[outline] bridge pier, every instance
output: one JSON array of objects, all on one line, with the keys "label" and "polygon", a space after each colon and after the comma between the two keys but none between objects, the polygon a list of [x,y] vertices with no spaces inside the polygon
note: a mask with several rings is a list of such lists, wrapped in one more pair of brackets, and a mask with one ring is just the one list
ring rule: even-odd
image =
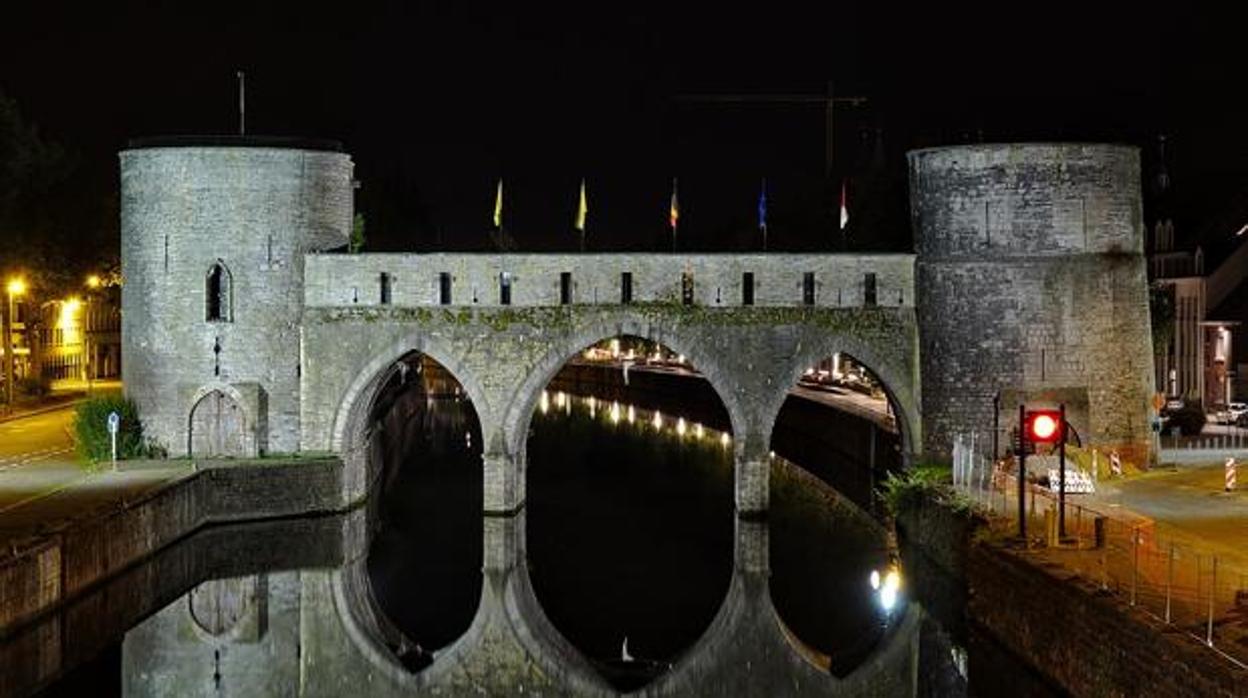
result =
[{"label": "bridge pier", "polygon": [[769,455],[764,443],[761,448],[753,447],[748,443],[738,451],[735,457],[736,503],[738,514],[743,517],[754,518],[765,515],[769,507]]},{"label": "bridge pier", "polygon": [[483,510],[486,515],[505,515],[515,513],[524,505],[525,497],[524,451],[514,454],[492,452],[483,454],[483,463],[484,493]]}]

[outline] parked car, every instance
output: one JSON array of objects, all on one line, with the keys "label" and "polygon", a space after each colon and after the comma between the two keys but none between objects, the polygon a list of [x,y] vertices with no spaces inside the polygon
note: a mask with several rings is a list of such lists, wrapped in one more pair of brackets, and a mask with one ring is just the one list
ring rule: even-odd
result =
[{"label": "parked car", "polygon": [[1228,420],[1226,424],[1238,424],[1239,418],[1248,413],[1248,403],[1240,402],[1230,402],[1227,407]]},{"label": "parked car", "polygon": [[1248,412],[1240,414],[1236,421],[1236,426],[1243,428],[1248,428]]}]

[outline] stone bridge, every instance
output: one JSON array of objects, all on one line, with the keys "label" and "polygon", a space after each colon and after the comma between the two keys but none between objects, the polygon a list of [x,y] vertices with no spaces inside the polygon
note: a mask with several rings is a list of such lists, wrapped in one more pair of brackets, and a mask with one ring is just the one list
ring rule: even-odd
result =
[{"label": "stone bridge", "polygon": [[526,439],[531,416],[546,385],[569,359],[601,340],[629,334],[656,341],[685,356],[705,377],[725,405],[734,438],[737,508],[743,512],[762,512],[768,505],[768,453],[772,428],[786,395],[805,369],[838,351],[850,354],[877,374],[893,401],[907,458],[922,447],[913,255],[771,254],[767,255],[319,254],[305,257],[300,398],[301,450],[340,452],[345,462],[344,493],[349,500],[364,498],[378,474],[368,458],[373,403],[403,357],[418,351],[438,361],[462,384],[478,415],[484,441],[484,507],[487,512],[512,512],[524,505]]}]

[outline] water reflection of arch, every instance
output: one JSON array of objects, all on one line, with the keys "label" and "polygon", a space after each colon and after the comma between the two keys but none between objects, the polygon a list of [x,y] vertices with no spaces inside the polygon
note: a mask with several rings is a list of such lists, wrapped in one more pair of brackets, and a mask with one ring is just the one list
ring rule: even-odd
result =
[{"label": "water reflection of arch", "polygon": [[[734,577],[720,610],[704,636],[665,674],[640,692],[644,696],[690,695],[820,695],[914,695],[914,686],[905,680],[916,668],[919,613],[917,607],[909,606],[896,625],[847,677],[839,678],[829,673],[817,651],[806,646],[790,632],[771,602],[769,587],[768,522],[737,519]],[[905,663],[909,671],[897,669]]]},{"label": "water reflection of arch", "polygon": [[[634,336],[657,342],[671,350],[684,355],[692,366],[706,379],[727,411],[733,435],[745,434],[747,423],[742,399],[746,397],[738,389],[738,383],[713,347],[707,347],[674,323],[665,323],[659,320],[641,319],[622,312],[579,325],[566,334],[548,340],[549,347],[531,366],[526,377],[509,400],[501,419],[503,434],[510,452],[523,456],[533,414],[542,393],[558,372],[573,358],[589,347],[601,341],[622,336]],[[523,483],[525,473],[520,472],[517,478]],[[741,445],[735,448],[740,454]]]},{"label": "water reflection of arch", "polygon": [[822,332],[809,332],[797,345],[796,350],[787,364],[781,367],[782,373],[778,380],[779,390],[765,397],[766,403],[761,407],[768,440],[790,389],[798,384],[805,370],[836,353],[847,354],[870,371],[878,378],[887,397],[894,409],[903,451],[903,457],[907,463],[921,450],[922,438],[919,405],[919,388],[917,358],[904,353],[890,352],[853,335]]},{"label": "water reflection of arch", "polygon": [[411,332],[378,352],[352,379],[343,395],[333,421],[330,449],[342,456],[344,467],[344,489],[350,500],[365,497],[378,474],[372,468],[368,451],[369,419],[382,389],[398,369],[399,362],[410,354],[419,353],[429,357],[439,364],[462,386],[478,417],[487,450],[496,432],[493,415],[496,407],[461,353],[454,351],[451,344],[436,335],[425,332]]},{"label": "water reflection of arch", "polygon": [[[533,592],[524,560],[524,511],[514,515],[486,517],[484,534],[486,553],[483,584],[477,611],[467,631],[448,646],[437,651],[430,665],[416,672],[407,671],[390,647],[401,642],[402,634],[387,621],[374,599],[363,555],[358,555],[331,574],[333,601],[345,633],[370,665],[402,692],[432,690],[457,694],[511,691],[522,685],[542,693],[541,678],[551,682],[548,688],[560,694],[603,696],[616,694],[548,622]],[[367,542],[358,542],[353,548],[367,551]]]}]

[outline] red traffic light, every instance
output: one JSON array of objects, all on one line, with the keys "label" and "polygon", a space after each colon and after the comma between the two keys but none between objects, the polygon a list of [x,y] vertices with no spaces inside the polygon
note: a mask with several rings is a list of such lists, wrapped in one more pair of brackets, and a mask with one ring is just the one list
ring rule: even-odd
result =
[{"label": "red traffic light", "polygon": [[1055,410],[1027,411],[1025,421],[1027,439],[1033,443],[1052,443],[1061,440],[1063,431],[1060,412]]}]

